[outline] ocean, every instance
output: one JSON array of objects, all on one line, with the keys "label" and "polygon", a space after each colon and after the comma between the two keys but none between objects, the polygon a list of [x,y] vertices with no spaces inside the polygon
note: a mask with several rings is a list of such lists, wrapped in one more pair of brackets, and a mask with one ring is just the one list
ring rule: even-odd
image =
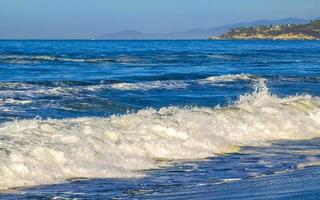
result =
[{"label": "ocean", "polygon": [[127,41],[4,41],[0,42],[0,199],[238,199],[319,199],[320,191],[320,41]]}]

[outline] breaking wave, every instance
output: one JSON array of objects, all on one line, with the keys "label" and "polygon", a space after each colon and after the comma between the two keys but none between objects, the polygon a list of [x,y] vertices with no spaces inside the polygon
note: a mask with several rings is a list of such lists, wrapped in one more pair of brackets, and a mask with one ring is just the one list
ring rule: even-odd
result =
[{"label": "breaking wave", "polygon": [[35,56],[30,58],[32,59],[30,60],[47,61],[54,61],[71,62],[116,62],[112,59],[108,58],[65,58],[61,57],[47,56]]},{"label": "breaking wave", "polygon": [[199,159],[238,151],[241,146],[252,146],[265,145],[274,140],[289,139],[310,139],[320,136],[320,101],[319,97],[303,96],[297,96],[281,98],[270,94],[264,82],[260,82],[253,93],[240,96],[238,102],[227,107],[217,108],[194,107],[186,108],[169,107],[158,110],[150,109],[142,110],[136,113],[106,118],[81,118],[57,120],[22,120],[0,124],[0,189],[55,183],[69,179],[83,177],[87,178],[130,177],[137,177],[145,175],[141,170],[150,169],[158,167],[157,159],[177,160],[182,159]]},{"label": "breaking wave", "polygon": [[23,96],[29,95],[30,96],[42,94],[53,95],[67,95],[70,93],[88,91],[92,91],[92,92],[105,89],[109,89],[125,91],[130,90],[143,90],[145,91],[159,89],[168,90],[181,89],[185,89],[194,84],[221,86],[224,86],[226,84],[239,82],[254,83],[261,81],[273,80],[286,81],[298,81],[319,82],[319,77],[280,77],[282,76],[263,78],[265,77],[249,74],[227,74],[223,75],[211,76],[204,79],[186,80],[162,80],[139,82],[134,83],[128,82],[111,83],[107,81],[102,81],[90,83],[90,85],[81,86],[74,85],[68,86],[68,83],[60,82],[62,83],[53,81],[51,86],[47,86],[42,84],[38,85],[37,86],[37,82],[32,83],[32,82],[19,83],[17,82],[0,82],[0,95],[6,96],[16,94]]},{"label": "breaking wave", "polygon": [[162,89],[169,89],[167,90],[174,89],[181,89],[186,88],[188,87],[188,83],[181,81],[150,81],[152,82],[138,83],[116,83],[111,85],[112,90],[113,89],[122,90],[143,90]]},{"label": "breaking wave", "polygon": [[117,60],[109,58],[74,58],[62,57],[47,55],[0,55],[0,61],[3,62],[21,64],[21,63],[40,62],[86,62],[90,63],[109,62],[117,62]]},{"label": "breaking wave", "polygon": [[138,83],[118,83],[112,84],[111,88],[119,90],[142,90],[163,89],[182,89],[187,88],[190,84],[194,83],[199,84],[215,84],[217,85],[221,83],[231,82],[244,81],[254,82],[261,81],[265,81],[266,79],[253,75],[249,74],[226,74],[228,75],[212,76],[205,79],[204,79],[189,81],[178,80],[174,81],[173,80],[169,81],[154,81]]},{"label": "breaking wave", "polygon": [[223,83],[227,82],[244,81],[251,81],[262,80],[266,80],[264,79],[254,75],[248,74],[226,74],[228,75],[212,76],[207,78],[201,81],[201,83]]}]

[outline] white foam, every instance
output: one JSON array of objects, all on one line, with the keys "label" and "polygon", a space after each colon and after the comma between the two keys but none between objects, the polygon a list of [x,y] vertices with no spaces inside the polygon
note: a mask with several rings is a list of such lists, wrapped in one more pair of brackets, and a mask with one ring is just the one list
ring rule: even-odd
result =
[{"label": "white foam", "polygon": [[166,90],[175,89],[182,89],[188,87],[188,83],[187,83],[180,81],[149,81],[151,82],[133,83],[116,83],[111,85],[111,88],[119,90],[143,90],[162,89],[168,89]]},{"label": "white foam", "polygon": [[320,136],[320,98],[308,96],[300,96],[281,98],[270,95],[262,81],[254,93],[241,96],[236,104],[223,108],[191,108],[185,109],[173,107],[163,108],[158,111],[152,109],[142,110],[137,113],[107,118],[85,118],[54,120],[25,120],[0,124],[0,190],[15,187],[54,183],[77,177],[94,178],[121,177],[136,177],[144,174],[138,170],[158,168],[157,159],[166,159],[171,160],[204,158],[237,151],[241,145],[264,145],[273,140],[288,139],[310,139]]},{"label": "white foam", "polygon": [[189,83],[182,81],[173,81],[154,81],[134,83],[127,83],[125,82],[121,83],[107,84],[103,83],[95,85],[83,86],[46,86],[36,85],[25,83],[16,83],[12,82],[4,83],[0,83],[0,95],[7,97],[32,97],[41,95],[60,96],[64,96],[73,95],[77,92],[80,96],[82,92],[95,92],[101,90],[108,89],[112,89],[124,91],[131,90],[145,90],[143,91],[158,89],[172,90],[177,89],[183,89],[188,87]]},{"label": "white foam", "polygon": [[34,102],[31,100],[21,100],[10,98],[6,98],[8,99],[0,99],[0,105],[4,105],[9,104],[17,105],[22,104],[22,105],[26,104],[30,104]]},{"label": "white foam", "polygon": [[[93,92],[98,91],[102,89],[110,88],[110,85],[105,84],[101,84],[85,86],[51,86],[39,85],[27,83],[5,82],[4,83],[0,83],[0,95],[7,98],[6,102],[10,103],[10,99],[23,97],[30,98],[43,95],[58,96],[65,96],[74,95],[78,93],[79,95],[83,92],[87,91],[89,92]],[[23,103],[27,104],[32,102],[30,100],[22,101],[21,99],[20,102],[19,102],[15,99],[16,103]],[[1,104],[1,99],[0,102]]]},{"label": "white foam", "polygon": [[0,55],[0,59],[3,61],[11,63],[28,63],[32,62],[51,61],[71,62],[115,62],[115,60],[108,58],[103,57],[101,58],[74,58],[60,57],[49,55],[37,55],[33,56],[29,55]]},{"label": "white foam", "polygon": [[22,97],[20,96],[32,97],[41,95],[64,96],[73,95],[76,93],[81,93],[85,91],[93,92],[105,89],[112,89],[124,91],[135,90],[143,90],[145,91],[159,89],[171,90],[180,89],[184,89],[190,86],[190,84],[197,84],[222,85],[227,82],[247,81],[254,82],[260,81],[266,79],[249,74],[229,74],[225,75],[217,76],[212,76],[205,79],[187,81],[181,80],[148,81],[144,82],[130,83],[126,82],[109,84],[103,83],[98,84],[94,85],[84,86],[48,86],[32,84],[28,83],[6,82],[0,83],[0,95],[7,97]]},{"label": "white foam", "polygon": [[42,61],[54,61],[71,62],[106,62],[115,61],[109,58],[74,58],[60,57],[50,56],[42,55],[40,56],[35,56],[31,57],[31,60]]},{"label": "white foam", "polygon": [[244,81],[249,81],[257,79],[257,77],[253,75],[249,74],[226,74],[228,75],[214,76],[209,77],[202,81],[204,83],[212,83],[229,82],[233,82],[241,80]]},{"label": "white foam", "polygon": [[229,82],[244,81],[250,81],[254,82],[258,81],[262,81],[267,80],[250,74],[249,74],[229,74],[225,75],[217,76],[212,76],[205,79],[198,80],[192,81],[176,81],[172,80],[168,81],[152,81],[148,82],[132,83],[116,83],[111,85],[111,88],[119,90],[142,90],[163,89],[181,89],[186,88],[191,84],[189,83],[208,84],[216,84]]}]

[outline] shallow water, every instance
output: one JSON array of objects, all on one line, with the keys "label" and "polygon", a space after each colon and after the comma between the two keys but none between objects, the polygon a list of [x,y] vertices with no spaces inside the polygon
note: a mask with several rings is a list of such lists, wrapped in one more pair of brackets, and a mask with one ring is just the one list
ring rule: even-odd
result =
[{"label": "shallow water", "polygon": [[10,191],[6,194],[0,195],[1,198],[14,199],[18,197],[20,199],[49,199],[53,198],[82,199],[160,199],[164,198],[168,199],[180,199],[185,197],[199,199],[238,199],[241,197],[245,199],[317,199],[320,194],[320,167],[318,162],[320,158],[319,150],[320,144],[320,139],[315,140],[291,141],[286,141],[275,143],[271,146],[254,148],[250,147],[243,148],[241,152],[214,158],[204,160],[192,161],[186,161],[173,164],[162,161],[162,169],[147,171],[147,177],[136,179],[109,179],[77,180],[70,182],[61,184],[35,187],[16,191]]},{"label": "shallow water", "polygon": [[[0,171],[1,177],[0,188],[4,191],[0,198],[55,199],[70,198],[91,199],[118,198],[122,199],[137,198],[168,198],[179,199],[187,196],[191,198],[236,199],[240,197],[248,199],[281,199],[294,198],[315,199],[319,193],[319,145],[320,129],[320,42],[316,41],[105,41],[0,41]],[[26,189],[10,190],[15,187],[23,187]],[[91,178],[86,180],[77,180],[80,178]]]}]

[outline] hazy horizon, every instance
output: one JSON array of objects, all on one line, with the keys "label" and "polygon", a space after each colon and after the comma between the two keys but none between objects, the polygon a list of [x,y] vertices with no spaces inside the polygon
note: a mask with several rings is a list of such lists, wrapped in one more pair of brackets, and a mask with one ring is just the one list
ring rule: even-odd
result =
[{"label": "hazy horizon", "polygon": [[304,1],[296,0],[262,0],[258,1],[244,0],[175,0],[111,0],[107,2],[103,0],[70,0],[66,1],[60,0],[51,1],[45,0],[2,0],[0,3],[0,39],[75,39],[94,38],[104,34],[132,30],[141,32],[162,34],[171,32],[202,28],[211,28],[219,26],[243,22],[249,22],[257,20],[273,20],[287,18],[292,18],[313,19],[319,17],[320,0],[308,0]]}]

